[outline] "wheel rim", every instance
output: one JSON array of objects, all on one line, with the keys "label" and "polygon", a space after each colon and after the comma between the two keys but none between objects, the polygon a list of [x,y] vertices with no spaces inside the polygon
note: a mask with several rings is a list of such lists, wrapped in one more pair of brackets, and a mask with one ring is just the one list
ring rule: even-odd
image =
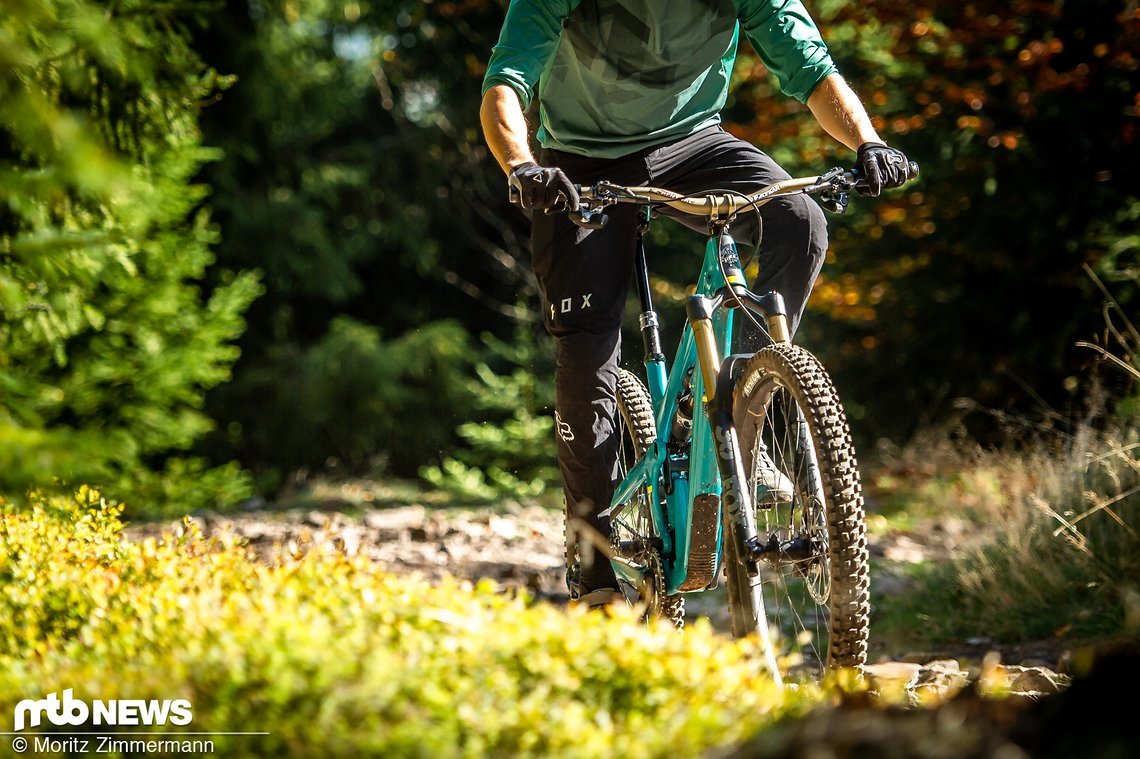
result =
[{"label": "wheel rim", "polygon": [[[656,614],[663,589],[660,585],[660,562],[650,549],[648,541],[655,535],[647,488],[638,489],[632,496],[612,517],[610,526],[612,546],[615,553],[647,569],[645,581],[633,589],[640,598],[648,604],[647,615]],[[619,481],[625,478],[654,437],[654,430],[644,428],[645,419],[653,419],[647,395],[636,378],[623,372],[619,378],[618,403],[614,419],[619,448],[617,457]],[[643,427],[637,427],[639,417]]]},{"label": "wheel rim", "polygon": [[765,417],[751,455],[752,469],[749,473],[753,502],[757,503],[765,488],[759,482],[761,454],[764,449],[793,485],[793,501],[757,509],[757,527],[761,542],[774,540],[788,549],[760,564],[764,606],[774,634],[779,637],[778,647],[790,653],[789,669],[814,675],[822,672],[828,665],[830,642],[831,569],[825,495],[818,474],[810,437],[793,394],[787,388],[776,386],[765,409]]},{"label": "wheel rim", "polygon": [[[784,491],[796,491],[792,502],[775,506],[757,502],[759,572],[747,581],[751,589],[740,606],[766,618],[772,636],[780,636],[779,648],[791,656],[784,664],[797,679],[837,668],[861,669],[866,661],[870,607],[865,515],[857,460],[844,412],[827,372],[811,354],[798,346],[777,343],[754,354],[734,387],[734,420],[740,433],[747,477],[757,482],[760,445],[795,483],[783,482]],[[797,418],[797,406],[806,413],[804,425],[811,433],[796,433],[789,422]],[[807,464],[807,451],[817,455],[814,484]],[[789,543],[787,537],[799,535],[799,543]]]},{"label": "wheel rim", "polygon": [[[653,497],[660,497],[660,491],[641,486],[611,519],[611,532],[614,552],[640,569],[642,577],[635,590],[645,605],[645,618],[663,617],[680,629],[684,623],[684,596],[667,594],[664,569],[659,551],[661,542],[653,520]],[[619,441],[618,466],[621,477],[625,477],[641,455],[653,444],[656,434],[652,405],[647,391],[637,377],[623,370],[619,375],[618,390],[618,408],[615,417],[615,433]]]}]

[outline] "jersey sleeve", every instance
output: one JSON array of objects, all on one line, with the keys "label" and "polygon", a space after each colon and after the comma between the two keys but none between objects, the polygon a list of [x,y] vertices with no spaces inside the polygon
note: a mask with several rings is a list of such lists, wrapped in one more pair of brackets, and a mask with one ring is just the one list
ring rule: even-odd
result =
[{"label": "jersey sleeve", "polygon": [[782,92],[804,103],[818,84],[827,76],[837,70],[817,27],[800,0],[737,0],[737,8],[742,28],[765,66],[777,77]]},{"label": "jersey sleeve", "polygon": [[511,0],[497,44],[493,48],[482,86],[483,95],[493,86],[501,84],[511,86],[518,95],[524,109],[528,107],[543,71],[556,50],[560,37],[563,23],[572,8],[572,0]]}]

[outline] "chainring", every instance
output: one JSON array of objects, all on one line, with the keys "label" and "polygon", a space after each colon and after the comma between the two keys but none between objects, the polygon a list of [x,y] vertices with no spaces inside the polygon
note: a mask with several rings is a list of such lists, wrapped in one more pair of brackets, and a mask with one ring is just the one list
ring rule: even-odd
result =
[{"label": "chainring", "polygon": [[684,596],[680,594],[668,595],[666,589],[666,581],[663,563],[658,552],[647,546],[642,554],[642,563],[647,569],[647,581],[650,597],[646,606],[646,613],[647,619],[657,617],[666,619],[670,622],[679,630],[684,628]]}]

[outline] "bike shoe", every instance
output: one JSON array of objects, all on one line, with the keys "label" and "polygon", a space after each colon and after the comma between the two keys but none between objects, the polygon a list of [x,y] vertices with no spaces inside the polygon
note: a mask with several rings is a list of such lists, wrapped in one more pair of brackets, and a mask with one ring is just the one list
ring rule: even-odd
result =
[{"label": "bike shoe", "polygon": [[587,606],[590,610],[603,610],[610,606],[625,603],[625,596],[618,590],[611,588],[605,588],[592,591],[584,594],[577,598],[572,600],[573,603]]},{"label": "bike shoe", "polygon": [[776,465],[762,446],[757,453],[754,469],[756,486],[755,493],[756,507],[765,508],[792,502],[794,497],[794,487],[792,483]]},{"label": "bike shoe", "polygon": [[581,564],[576,561],[566,569],[566,583],[570,599],[577,600],[581,595]]}]

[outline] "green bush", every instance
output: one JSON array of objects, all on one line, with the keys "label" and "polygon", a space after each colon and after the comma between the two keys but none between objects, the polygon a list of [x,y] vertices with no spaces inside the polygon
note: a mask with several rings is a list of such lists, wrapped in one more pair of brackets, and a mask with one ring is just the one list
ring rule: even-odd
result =
[{"label": "green bush", "polygon": [[216,93],[222,84],[189,47],[185,24],[202,5],[195,0],[94,2],[86,0],[9,0],[0,16],[0,492],[19,493],[30,487],[69,489],[69,483],[97,482],[116,498],[158,504],[175,489],[183,507],[209,506],[248,489],[236,467],[213,469],[183,453],[212,425],[201,409],[205,390],[225,380],[238,353],[232,342],[244,329],[242,314],[260,289],[252,276],[222,273],[219,287],[205,294],[199,285],[213,259],[210,247],[217,239],[203,204],[208,191],[192,179],[203,163],[218,156],[201,145],[197,122],[198,104]]},{"label": "green bush", "polygon": [[555,461],[553,422],[553,369],[550,358],[521,327],[510,344],[485,334],[486,353],[467,384],[472,400],[470,416],[456,431],[463,444],[440,463],[422,467],[419,474],[431,484],[461,498],[474,501],[493,501],[503,497],[535,497],[557,488],[559,476]]},{"label": "green bush", "polygon": [[[921,635],[935,642],[985,636],[1008,642],[1032,641],[1056,636],[1080,640],[1136,635],[1140,628],[1140,464],[1135,423],[1099,432],[1086,427],[1076,435],[1013,450],[977,451],[968,458],[958,451],[930,470],[940,486],[923,488],[907,508],[925,515],[946,513],[946,504],[955,504],[954,515],[969,521],[969,530],[985,539],[965,542],[948,562],[920,567],[915,589],[900,599],[883,598],[884,626],[914,633],[917,618]],[[941,458],[925,444],[920,453],[925,463]],[[944,468],[955,473],[948,477],[934,472]]]},{"label": "green bush", "polygon": [[30,513],[4,506],[0,527],[0,714],[13,714],[16,702],[72,688],[77,699],[188,699],[193,709],[192,731],[262,731],[268,735],[215,737],[216,755],[277,756],[567,756],[694,756],[734,742],[780,717],[802,712],[820,700],[816,688],[780,692],[763,670],[754,642],[725,639],[700,622],[679,635],[669,624],[640,624],[633,610],[610,617],[509,598],[490,585],[439,584],[389,576],[367,559],[322,552],[255,563],[234,540],[207,541],[191,530],[174,540],[129,542],[122,537],[116,510],[85,489],[72,500],[41,499]]}]

